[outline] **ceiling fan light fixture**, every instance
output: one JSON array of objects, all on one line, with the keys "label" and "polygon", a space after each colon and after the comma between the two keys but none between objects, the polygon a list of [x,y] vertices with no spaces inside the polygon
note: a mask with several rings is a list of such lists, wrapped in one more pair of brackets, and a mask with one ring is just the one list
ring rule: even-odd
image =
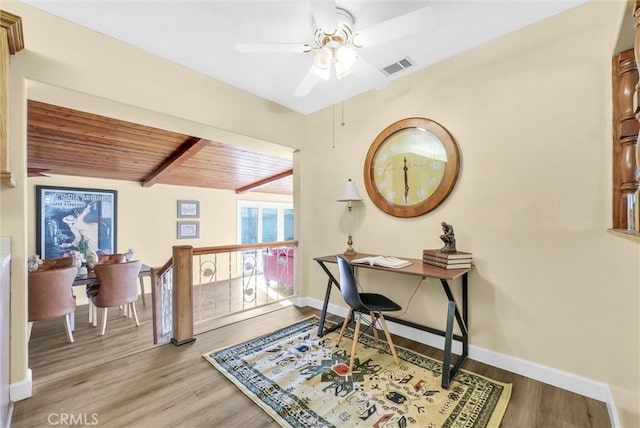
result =
[{"label": "ceiling fan light fixture", "polygon": [[329,70],[331,67],[333,56],[332,50],[326,47],[317,50],[314,57],[314,66],[319,69],[324,70]]},{"label": "ceiling fan light fixture", "polygon": [[336,51],[336,66],[337,68],[339,63],[341,69],[343,73],[349,70],[354,63],[357,57],[356,52],[351,48],[347,46],[340,46]]}]

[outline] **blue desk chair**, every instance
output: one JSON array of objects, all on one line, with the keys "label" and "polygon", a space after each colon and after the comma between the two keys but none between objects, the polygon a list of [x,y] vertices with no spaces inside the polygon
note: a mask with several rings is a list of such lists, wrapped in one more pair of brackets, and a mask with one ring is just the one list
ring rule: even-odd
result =
[{"label": "blue desk chair", "polygon": [[338,347],[346,328],[355,312],[357,314],[356,323],[349,367],[349,371],[352,371],[355,359],[355,354],[360,330],[361,314],[366,313],[370,314],[376,340],[377,340],[377,331],[375,327],[375,318],[379,319],[391,351],[393,357],[396,364],[399,365],[399,361],[382,312],[397,311],[403,309],[399,305],[390,299],[380,294],[372,293],[361,293],[358,291],[352,266],[341,256],[336,256],[339,270],[340,280],[340,288],[343,298],[350,308],[348,314],[343,323],[338,340],[337,345]]}]

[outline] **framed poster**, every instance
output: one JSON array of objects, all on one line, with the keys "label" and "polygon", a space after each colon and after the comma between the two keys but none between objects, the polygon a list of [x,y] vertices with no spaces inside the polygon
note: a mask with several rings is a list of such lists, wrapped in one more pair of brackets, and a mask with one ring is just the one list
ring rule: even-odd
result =
[{"label": "framed poster", "polygon": [[199,238],[199,221],[177,221],[177,239],[195,239]]},{"label": "framed poster", "polygon": [[117,191],[108,190],[40,186],[36,186],[36,249],[42,259],[60,257],[70,255],[72,251],[78,251],[86,256],[90,251],[99,254],[113,254],[117,252],[116,240],[117,236]]},{"label": "framed poster", "polygon": [[195,200],[178,200],[177,205],[177,217],[182,218],[199,218],[199,201]]}]

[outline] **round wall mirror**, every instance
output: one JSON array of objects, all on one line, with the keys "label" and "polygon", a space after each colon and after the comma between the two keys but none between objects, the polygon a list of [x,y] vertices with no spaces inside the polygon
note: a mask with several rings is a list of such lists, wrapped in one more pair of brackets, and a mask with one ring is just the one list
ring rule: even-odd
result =
[{"label": "round wall mirror", "polygon": [[407,118],[394,123],[383,130],[373,142],[366,156],[364,168],[364,180],[367,193],[377,207],[389,214],[398,217],[414,217],[422,215],[436,208],[450,193],[456,182],[459,169],[459,150],[453,138],[446,129],[436,122],[425,118]]}]

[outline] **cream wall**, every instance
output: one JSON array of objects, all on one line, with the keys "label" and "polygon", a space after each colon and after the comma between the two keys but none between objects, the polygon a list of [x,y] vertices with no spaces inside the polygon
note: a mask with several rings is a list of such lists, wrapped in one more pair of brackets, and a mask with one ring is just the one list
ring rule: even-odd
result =
[{"label": "cream wall", "polygon": [[[26,175],[26,99],[30,98],[184,133],[283,156],[291,156],[302,140],[304,120],[303,116],[270,102],[127,45],[52,16],[19,2],[3,0],[2,9],[22,17],[26,48],[9,59],[9,132],[11,144],[12,170],[19,184],[14,188],[3,186],[0,195],[0,235],[11,236],[13,245],[11,303],[11,367],[12,399],[30,396],[30,386],[26,332],[26,261],[31,234],[28,230],[30,187]],[[158,253],[149,256],[150,263],[165,256]],[[160,188],[152,187],[148,194],[160,192]],[[136,251],[143,251],[143,245],[133,246]],[[118,234],[128,233],[124,224]]]},{"label": "cream wall", "polygon": [[[592,2],[391,83],[385,90],[371,92],[345,102],[346,127],[338,127],[335,150],[331,143],[331,109],[309,116],[309,128],[324,131],[309,133],[308,144],[301,153],[302,189],[314,188],[313,195],[304,191],[303,202],[307,204],[301,234],[306,244],[304,259],[344,251],[347,223],[345,204],[335,202],[345,181],[352,177],[365,200],[354,207],[355,246],[359,251],[420,258],[423,249],[440,247],[441,220],[454,224],[459,249],[474,252],[476,266],[470,276],[470,342],[474,346],[609,384],[624,427],[640,427],[639,408],[639,244],[606,232],[611,223],[611,61],[622,15],[630,12],[625,2]],[[439,122],[453,134],[461,149],[462,165],[457,185],[447,200],[434,211],[415,219],[396,219],[374,207],[362,184],[365,153],[379,132],[394,121],[411,116],[423,116]],[[408,300],[418,284],[415,279],[376,275],[360,278],[368,289],[383,291],[407,309],[406,319],[444,324],[444,299],[439,282],[431,281]],[[322,301],[326,279],[320,268],[309,264],[303,274],[308,296]],[[331,303],[344,306],[336,292]]]}]

